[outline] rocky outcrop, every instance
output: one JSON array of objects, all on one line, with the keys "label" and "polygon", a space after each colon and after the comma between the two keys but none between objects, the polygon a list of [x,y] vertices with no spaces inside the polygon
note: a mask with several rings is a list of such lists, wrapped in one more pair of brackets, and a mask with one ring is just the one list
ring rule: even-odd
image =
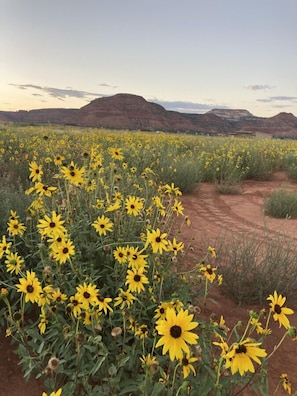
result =
[{"label": "rocky outcrop", "polygon": [[246,110],[240,109],[216,109],[204,114],[190,114],[168,111],[160,105],[146,101],[143,97],[129,94],[118,94],[113,96],[95,99],[87,105],[79,109],[45,109],[26,111],[10,112],[0,111],[0,121],[9,122],[66,124],[81,126],[99,127],[113,129],[122,129],[195,133],[224,134],[247,131],[252,132],[261,132],[273,135],[297,137],[297,118],[291,113],[282,113],[270,118],[256,117]]}]

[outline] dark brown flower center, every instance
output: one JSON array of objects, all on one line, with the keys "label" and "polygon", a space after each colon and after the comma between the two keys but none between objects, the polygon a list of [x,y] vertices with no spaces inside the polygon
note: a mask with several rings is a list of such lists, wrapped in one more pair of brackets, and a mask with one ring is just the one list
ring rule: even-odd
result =
[{"label": "dark brown flower center", "polygon": [[174,338],[179,338],[181,336],[182,330],[180,326],[176,325],[175,325],[170,328],[170,335]]},{"label": "dark brown flower center", "polygon": [[55,228],[56,224],[55,222],[50,222],[49,227],[51,228]]},{"label": "dark brown flower center", "polygon": [[136,282],[140,282],[141,278],[140,275],[136,274],[134,277],[134,281]]},{"label": "dark brown flower center", "polygon": [[90,293],[86,291],[83,293],[84,298],[89,299],[90,297]]},{"label": "dark brown flower center", "polygon": [[62,254],[67,254],[69,251],[70,250],[66,247],[64,247],[62,252],[64,253]]},{"label": "dark brown flower center", "polygon": [[184,357],[182,360],[182,364],[183,366],[187,366],[189,363],[188,359]]},{"label": "dark brown flower center", "polygon": [[156,236],[156,242],[159,243],[161,242],[161,239],[159,235],[157,238]]},{"label": "dark brown flower center", "polygon": [[274,308],[274,312],[277,314],[281,314],[281,307],[277,304],[275,304]]},{"label": "dark brown flower center", "polygon": [[31,285],[28,285],[26,289],[28,293],[33,293],[34,289],[35,288]]},{"label": "dark brown flower center", "polygon": [[236,348],[235,353],[239,354],[240,353],[246,353],[247,351],[247,349],[245,345],[241,345],[241,344]]}]

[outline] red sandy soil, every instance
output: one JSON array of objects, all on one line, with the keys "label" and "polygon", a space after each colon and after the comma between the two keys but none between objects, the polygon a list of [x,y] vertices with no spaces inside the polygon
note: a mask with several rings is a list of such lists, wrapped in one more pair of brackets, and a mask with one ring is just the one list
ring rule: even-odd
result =
[{"label": "red sandy soil", "polygon": [[[217,192],[214,185],[206,183],[199,186],[194,193],[182,196],[182,200],[185,212],[192,219],[189,227],[183,226],[179,240],[183,240],[187,246],[191,246],[186,261],[187,265],[198,263],[205,254],[207,246],[215,243],[217,237],[222,231],[232,233],[236,238],[240,238],[249,233],[255,234],[264,240],[268,232],[271,236],[283,234],[297,241],[297,220],[280,220],[264,217],[263,210],[263,201],[271,191],[280,188],[296,189],[297,185],[290,182],[284,173],[278,173],[269,181],[258,182],[254,181],[244,181],[242,185],[242,192],[238,195],[222,195]],[[17,356],[12,351],[8,340],[2,332],[0,336],[0,396],[40,396],[45,389],[42,384],[32,378],[27,384],[23,379]],[[292,384],[292,391],[297,390],[297,342],[288,339],[274,355],[270,361],[268,374],[271,387],[270,395],[272,395],[281,373],[287,373]],[[249,309],[260,310],[264,305],[258,307],[252,306],[238,306],[232,300],[221,294],[218,290],[214,290],[211,296],[217,303],[207,302],[205,314],[210,315],[214,313],[219,317],[223,315],[226,319],[226,323],[230,328],[241,319],[245,324],[249,317],[248,313]],[[271,324],[272,334],[266,348],[270,352],[283,333],[283,329],[279,329],[278,324]],[[297,326],[297,314],[290,316],[291,325]],[[256,394],[247,388],[241,395],[247,396]],[[284,391],[280,390],[276,395],[285,395]],[[297,301],[296,306],[288,305],[297,312]]]}]

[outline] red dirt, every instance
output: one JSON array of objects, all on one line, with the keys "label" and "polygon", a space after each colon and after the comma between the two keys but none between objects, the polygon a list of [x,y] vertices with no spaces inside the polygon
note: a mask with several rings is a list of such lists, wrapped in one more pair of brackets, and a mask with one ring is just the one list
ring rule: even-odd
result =
[{"label": "red dirt", "polygon": [[[206,183],[201,185],[194,193],[183,196],[182,200],[185,212],[191,218],[191,226],[184,225],[179,239],[184,241],[188,248],[187,265],[196,264],[205,254],[208,244],[215,244],[215,240],[221,231],[232,233],[235,237],[239,238],[248,233],[254,233],[261,238],[268,235],[275,235],[284,234],[297,241],[297,220],[280,220],[263,217],[263,200],[272,190],[284,187],[296,190],[296,184],[290,183],[285,174],[279,173],[274,176],[273,180],[268,182],[244,181],[242,185],[242,193],[238,195],[222,195],[216,192],[214,185]],[[0,333],[0,396],[40,396],[45,389],[38,381],[32,379],[26,384],[23,379],[21,369],[18,365],[18,359],[9,345],[10,340]],[[273,394],[275,387],[279,380],[280,374],[287,373],[292,384],[292,391],[297,390],[297,342],[288,339],[274,355],[269,364],[269,381],[271,385],[270,394]],[[214,313],[219,317],[223,314],[229,328],[240,320],[246,323],[249,309],[257,310],[264,307],[246,306],[239,306],[215,289],[211,295],[217,303],[207,302],[205,314],[210,315]],[[283,333],[283,329],[279,329],[278,324],[272,324],[272,336],[268,337],[270,341],[266,349],[273,347]],[[297,327],[297,315],[291,315],[290,320],[292,325]],[[242,395],[254,395],[255,393],[247,389]],[[276,395],[286,395],[281,389]],[[297,311],[297,306],[289,306]]]}]

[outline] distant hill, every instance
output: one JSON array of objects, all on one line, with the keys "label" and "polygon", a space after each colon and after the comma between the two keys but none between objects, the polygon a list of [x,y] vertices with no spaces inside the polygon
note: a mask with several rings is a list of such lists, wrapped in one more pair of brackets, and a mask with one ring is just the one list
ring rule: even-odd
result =
[{"label": "distant hill", "polygon": [[130,94],[117,94],[113,96],[100,98],[92,101],[87,105],[79,109],[44,109],[12,112],[6,111],[0,111],[0,121],[9,122],[61,124],[119,129],[178,132],[218,134],[227,134],[240,131],[261,132],[272,135],[287,136],[297,136],[297,118],[291,113],[281,113],[273,117],[268,118],[256,117],[246,110],[240,109],[214,109],[204,114],[188,114],[167,110],[158,104],[146,101],[143,97]]}]

